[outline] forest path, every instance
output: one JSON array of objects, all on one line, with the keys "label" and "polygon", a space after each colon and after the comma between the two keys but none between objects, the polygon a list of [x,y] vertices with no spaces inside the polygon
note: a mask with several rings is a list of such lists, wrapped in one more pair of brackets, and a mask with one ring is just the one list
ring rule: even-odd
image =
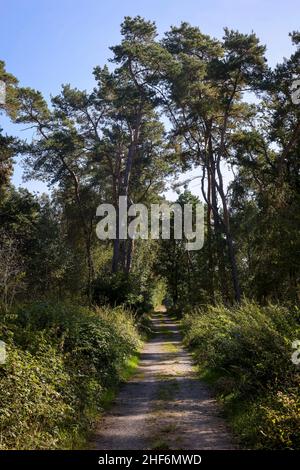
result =
[{"label": "forest path", "polygon": [[177,321],[169,318],[162,307],[161,311],[155,312],[152,318],[155,334],[153,338],[144,345],[138,369],[130,381],[123,385],[119,394],[112,408],[99,423],[92,442],[92,447],[99,450],[137,450],[170,449],[176,450],[231,449],[235,447],[232,439],[224,421],[221,417],[219,407],[206,385],[199,380],[190,355],[183,347],[182,340]]}]

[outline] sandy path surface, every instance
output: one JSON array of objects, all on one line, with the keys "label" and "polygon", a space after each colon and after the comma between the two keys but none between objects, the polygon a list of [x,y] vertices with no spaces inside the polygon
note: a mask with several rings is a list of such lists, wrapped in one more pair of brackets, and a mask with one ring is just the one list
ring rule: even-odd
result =
[{"label": "sandy path surface", "polygon": [[132,379],[127,383],[123,385],[114,405],[99,423],[92,444],[93,448],[101,450],[130,450],[169,449],[178,450],[231,449],[235,447],[233,441],[222,417],[218,405],[205,384],[198,379],[189,353],[183,348],[177,322],[171,319],[163,312],[156,312],[153,316],[155,335],[144,347],[138,369]]}]

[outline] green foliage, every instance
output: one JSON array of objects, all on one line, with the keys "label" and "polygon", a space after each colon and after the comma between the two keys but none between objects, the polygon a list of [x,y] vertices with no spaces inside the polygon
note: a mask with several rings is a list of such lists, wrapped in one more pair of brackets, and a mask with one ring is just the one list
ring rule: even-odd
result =
[{"label": "green foliage", "polygon": [[166,281],[162,280],[164,279],[159,279],[153,289],[152,294],[152,304],[154,308],[163,305],[167,292],[167,286]]},{"label": "green foliage", "polygon": [[291,309],[278,305],[269,305],[262,307],[254,303],[244,301],[240,306],[229,308],[222,305],[205,307],[185,316],[183,322],[186,343],[192,347],[195,353],[195,357],[205,378],[212,382],[223,402],[231,419],[234,429],[245,444],[260,448],[300,448],[299,419],[299,372],[291,360],[292,350],[292,341],[300,336],[299,312],[296,308]]},{"label": "green foliage", "polygon": [[33,355],[29,352],[18,347],[11,343],[8,347],[7,354],[8,358],[7,365],[0,365],[0,391],[1,395],[0,404],[0,411],[1,449],[41,449],[56,448],[64,439],[64,433],[75,417],[72,393],[71,375],[65,369],[61,355],[53,347],[44,345],[38,355]]},{"label": "green foliage", "polygon": [[124,304],[128,302],[128,297],[133,289],[132,280],[130,276],[126,273],[118,272],[107,275],[104,275],[100,278],[96,280],[93,285],[93,301],[98,304],[101,305],[105,304],[116,305]]},{"label": "green foliage", "polygon": [[[9,251],[6,246],[10,245],[14,247],[16,254],[15,259],[18,259],[18,270],[23,273],[22,286],[19,282],[17,300],[21,300],[27,297],[26,291],[30,292],[30,299],[44,297],[46,291],[47,297],[61,297],[68,292],[73,292],[74,286],[77,290],[82,289],[83,280],[80,287],[75,282],[73,273],[75,261],[74,245],[69,242],[63,232],[63,224],[54,200],[52,200],[45,194],[40,197],[35,196],[25,189],[21,188],[17,190],[11,186],[5,196],[0,202],[0,250],[6,251],[6,256],[1,256],[3,263],[0,269],[0,295],[2,290],[1,274],[2,270],[11,272],[16,271],[16,266],[12,266],[12,260],[8,256]],[[76,257],[77,266],[81,271],[79,252]],[[85,274],[81,272],[81,278]]]},{"label": "green foliage", "polygon": [[[209,300],[209,295],[211,280],[208,275],[207,256],[207,242],[201,250],[189,251],[186,248],[186,239],[179,240],[174,238],[174,217],[172,213],[170,227],[170,240],[160,240],[159,244],[159,248],[154,266],[157,273],[164,280],[168,295],[164,294],[165,297],[170,297],[169,301],[175,304],[180,311],[186,305],[196,305],[205,301]],[[193,206],[193,210],[196,211],[196,205],[200,203],[199,198],[195,196],[189,191],[185,190],[178,198],[175,203],[180,205],[189,204]]]},{"label": "green foliage", "polygon": [[93,302],[99,305],[103,305],[108,304],[114,306],[123,304],[141,313],[146,310],[150,310],[153,305],[152,291],[158,283],[153,274],[153,264],[157,255],[158,244],[151,240],[147,241],[143,240],[135,240],[135,253],[130,272],[119,271],[114,273],[108,273],[107,270],[102,270],[96,279],[93,283]]},{"label": "green foliage", "polygon": [[96,416],[102,410],[102,396],[105,402],[107,391],[123,379],[124,369],[131,356],[139,349],[140,339],[132,315],[121,308],[115,309],[97,309],[93,311],[69,304],[38,303],[20,307],[12,314],[6,315],[5,322],[1,323],[1,336],[8,344],[8,362],[0,367],[0,392],[0,421],[1,449],[22,448],[42,449],[69,448],[77,445],[91,427]]},{"label": "green foliage", "polygon": [[[215,39],[186,23],[173,27],[158,41],[156,24],[139,17],[125,17],[121,27],[121,42],[111,48],[113,67],[99,66],[94,69],[95,86],[92,91],[82,91],[67,85],[48,104],[39,91],[18,87],[18,80],[6,71],[4,62],[0,61],[0,79],[6,83],[6,101],[0,108],[9,118],[36,131],[31,141],[21,142],[0,132],[0,304],[4,307],[5,317],[0,322],[0,334],[8,344],[9,361],[0,368],[0,447],[5,448],[49,448],[72,447],[104,402],[108,403],[113,395],[111,388],[136,362],[129,359],[139,348],[139,333],[151,335],[152,327],[148,316],[139,314],[167,299],[178,317],[191,306],[213,304],[183,318],[186,342],[194,348],[197,359],[225,402],[235,430],[251,446],[273,448],[299,448],[299,378],[290,360],[292,339],[299,337],[299,316],[297,310],[266,303],[274,300],[293,305],[299,300],[300,249],[299,226],[300,151],[299,128],[300,107],[292,103],[290,86],[293,78],[299,76],[299,49],[271,71],[266,64],[265,49],[254,33],[246,34],[225,28],[223,40]],[[192,168],[200,170],[197,177],[205,205],[205,244],[202,250],[190,252],[185,249],[184,240],[133,240],[98,241],[95,231],[97,206],[103,202],[118,205],[118,197],[125,194],[130,202],[149,204],[161,201],[167,177]],[[10,185],[14,156],[24,155],[25,177],[44,181],[53,189],[51,197],[38,197],[23,189],[17,190]],[[196,204],[199,200],[187,190],[189,180],[177,202]],[[229,309],[234,299],[239,301],[242,293],[266,306],[245,302]],[[226,189],[224,169],[229,166],[235,169],[232,183]],[[77,306],[85,300],[100,306],[94,310]],[[120,305],[132,308],[139,317],[137,322]],[[251,93],[257,95],[258,105],[245,101]],[[295,45],[299,45],[299,31],[290,34]],[[27,303],[21,307],[13,307],[20,302]]]},{"label": "green foliage", "polygon": [[17,89],[18,82],[17,78],[8,72],[6,70],[4,61],[0,60],[0,80],[4,82],[6,87],[6,94],[4,103],[0,102],[0,112],[3,111],[10,117],[15,117],[19,106],[19,102],[17,98],[18,94],[18,87]]}]

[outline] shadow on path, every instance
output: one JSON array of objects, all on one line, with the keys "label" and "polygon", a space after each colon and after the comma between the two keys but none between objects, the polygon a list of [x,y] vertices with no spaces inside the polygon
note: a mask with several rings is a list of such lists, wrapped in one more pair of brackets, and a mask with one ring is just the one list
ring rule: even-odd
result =
[{"label": "shadow on path", "polygon": [[199,380],[193,366],[191,356],[183,347],[177,322],[168,317],[165,312],[160,311],[153,314],[153,319],[155,335],[144,347],[142,352],[139,366],[135,374],[129,382],[123,385],[114,405],[99,423],[92,442],[92,447],[101,450],[136,450],[159,449],[197,450],[212,449],[235,449],[234,444],[226,425],[220,414],[220,409],[206,385]]}]

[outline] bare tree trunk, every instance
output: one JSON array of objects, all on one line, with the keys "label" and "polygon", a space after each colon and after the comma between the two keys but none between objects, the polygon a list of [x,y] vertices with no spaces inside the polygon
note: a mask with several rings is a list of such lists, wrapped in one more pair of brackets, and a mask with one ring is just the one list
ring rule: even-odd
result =
[{"label": "bare tree trunk", "polygon": [[208,202],[207,207],[207,236],[208,258],[209,285],[211,301],[214,303],[215,301],[215,290],[214,286],[215,282],[214,265],[214,259],[212,247],[212,198],[211,177],[211,173],[209,168],[207,168],[207,198]]},{"label": "bare tree trunk", "polygon": [[235,251],[233,243],[233,240],[230,232],[226,232],[226,238],[228,247],[229,257],[231,267],[232,279],[234,288],[235,298],[236,302],[240,302],[241,298],[241,292],[240,288],[238,272],[237,267]]},{"label": "bare tree trunk", "polygon": [[218,188],[218,192],[220,196],[222,202],[223,212],[223,216],[224,222],[223,222],[226,239],[228,250],[229,260],[231,269],[231,273],[234,291],[236,301],[240,303],[241,297],[241,293],[238,272],[235,251],[232,237],[230,228],[229,213],[226,198],[224,191],[222,174],[220,167],[220,160],[218,159],[216,167],[217,167],[218,179],[219,179]]},{"label": "bare tree trunk", "polygon": [[[118,192],[119,196],[124,196],[128,197],[129,193],[129,187],[131,174],[138,143],[140,133],[140,129],[142,117],[142,103],[141,103],[136,119],[135,125],[132,134],[132,140],[128,149],[127,157],[126,162],[123,179],[121,185]],[[129,265],[127,259],[127,252],[128,240],[120,240],[119,235],[119,206],[117,212],[117,231],[116,236],[117,240],[114,241],[113,249],[113,253],[112,272],[116,272],[120,269],[125,272],[129,272],[131,264],[131,258]],[[132,258],[132,252],[129,257]]]},{"label": "bare tree trunk", "polygon": [[131,269],[132,263],[132,259],[134,251],[134,241],[133,239],[129,239],[127,242],[127,246],[126,261],[126,272],[129,273]]},{"label": "bare tree trunk", "polygon": [[84,234],[86,253],[86,258],[88,273],[88,295],[89,305],[93,304],[92,303],[92,282],[94,278],[94,266],[92,257],[91,246],[91,240],[92,222],[88,225],[85,217],[81,199],[80,195],[79,182],[78,178],[72,168],[65,162],[65,158],[61,157],[61,161],[69,173],[72,179],[73,179],[74,187],[75,198],[78,206]]},{"label": "bare tree trunk", "polygon": [[119,259],[119,239],[116,238],[113,242],[113,250],[112,267],[112,273],[116,273],[118,271]]},{"label": "bare tree trunk", "polygon": [[218,265],[220,276],[220,287],[223,299],[226,301],[229,297],[225,264],[223,242],[222,233],[223,235],[222,220],[219,211],[218,205],[216,177],[216,172],[214,156],[211,150],[210,153],[210,169],[211,175],[212,209],[214,224],[214,229],[215,233],[217,250],[218,258]]}]

